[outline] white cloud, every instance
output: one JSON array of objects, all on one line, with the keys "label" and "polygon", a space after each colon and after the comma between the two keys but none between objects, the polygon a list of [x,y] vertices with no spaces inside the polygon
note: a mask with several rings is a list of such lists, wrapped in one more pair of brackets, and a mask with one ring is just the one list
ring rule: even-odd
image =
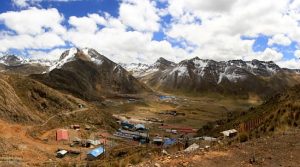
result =
[{"label": "white cloud", "polygon": [[282,34],[278,34],[274,35],[268,42],[268,45],[271,46],[274,44],[282,45],[285,46],[289,46],[292,42],[288,37]]},{"label": "white cloud", "polygon": [[294,56],[299,59],[300,59],[300,50],[296,50],[294,53]]},{"label": "white cloud", "polygon": [[0,51],[5,52],[11,49],[21,49],[19,50],[28,49],[50,49],[54,47],[66,45],[63,37],[67,30],[60,24],[63,20],[63,16],[55,9],[45,9],[29,8],[31,9],[24,10],[17,12],[8,12],[0,14],[0,22],[3,22],[5,26],[10,30],[6,31],[2,31],[0,34]]},{"label": "white cloud", "polygon": [[7,49],[20,49],[20,50],[28,48],[33,49],[47,49],[52,48],[58,46],[64,46],[65,44],[64,40],[61,39],[57,34],[51,33],[47,32],[49,33],[44,33],[39,35],[33,36],[26,34],[19,35],[13,36],[3,36],[0,40],[0,51],[5,52],[9,50]]},{"label": "white cloud", "polygon": [[26,8],[26,7],[39,5],[39,3],[43,2],[41,1],[54,2],[64,2],[79,1],[85,1],[83,0],[11,0],[13,5],[14,5],[20,8]]},{"label": "white cloud", "polygon": [[284,60],[277,62],[278,65],[283,68],[296,69],[300,69],[300,60],[298,59],[291,59],[289,60]]},{"label": "white cloud", "polygon": [[69,24],[75,27],[77,31],[84,32],[89,32],[94,33],[97,29],[97,25],[95,21],[87,17],[82,17],[80,18],[73,16],[71,18],[70,16],[68,23],[69,21]]},{"label": "white cloud", "polygon": [[160,27],[160,26],[159,22],[160,18],[158,14],[158,10],[157,9],[154,1],[146,0],[123,0],[120,6],[119,12],[120,16],[119,16],[121,21],[126,25],[131,27],[136,30],[141,31],[158,31]]},{"label": "white cloud", "polygon": [[[158,0],[169,3],[166,8],[157,7],[157,1],[151,0],[120,0],[119,16],[114,17],[106,13],[101,14],[91,13],[81,17],[73,16],[65,19],[56,9],[45,9],[29,8],[25,10],[0,14],[0,21],[10,30],[0,31],[0,51],[4,52],[12,48],[19,49],[35,49],[29,53],[42,57],[47,53],[37,49],[49,49],[63,46],[67,43],[79,47],[93,47],[116,62],[143,62],[150,63],[161,57],[176,61],[197,56],[204,59],[226,60],[235,59],[251,60],[256,59],[267,61],[274,61],[286,66],[294,67],[299,61],[296,59],[286,60],[281,52],[272,45],[277,44],[287,46],[294,42],[300,42],[300,29],[298,25],[300,19],[299,0],[277,0],[275,4],[273,0],[194,0]],[[252,47],[256,37],[261,35],[270,36],[267,49],[261,52],[253,52]],[[38,4],[42,0],[19,0],[19,6],[28,7],[34,4]],[[166,40],[156,41],[153,37],[154,33],[161,30],[167,35]],[[166,16],[168,13],[171,17],[171,23],[167,25],[161,17]],[[180,43],[184,48],[179,48],[171,45],[171,41]],[[69,24],[71,28],[65,28],[62,23]],[[242,36],[252,37],[245,41]],[[296,51],[294,56],[300,56],[300,52]],[[46,0],[50,1],[70,1],[68,0]]]},{"label": "white cloud", "polygon": [[[220,1],[214,0],[210,1],[202,0],[195,1],[191,0],[168,0],[169,6],[168,5],[169,12],[173,17],[171,25],[165,29],[167,35],[171,38],[185,40],[197,46],[194,55],[200,55],[200,57],[221,60],[253,58],[264,60],[271,60],[278,61],[279,58],[283,58],[282,54],[272,49],[267,49],[262,53],[255,53],[252,49],[253,41],[245,40],[241,40],[241,36],[256,37],[260,35],[273,36],[269,43],[270,45],[275,43],[287,46],[293,41],[300,41],[300,30],[296,15],[299,11],[289,8],[289,0],[279,0],[275,3],[271,0],[250,0],[224,0]],[[201,19],[200,25],[194,20]]]},{"label": "white cloud", "polygon": [[[152,63],[160,57],[165,57],[171,60],[178,61],[188,57],[188,53],[184,49],[174,48],[172,46],[168,41],[158,41],[152,40],[153,36],[152,32],[146,32],[134,30],[130,31],[126,30],[126,26],[119,20],[107,14],[103,16],[94,13],[89,15],[86,17],[71,17],[69,20],[70,24],[76,28],[72,28],[67,32],[66,39],[76,46],[81,48],[86,47],[95,48],[103,54],[107,56],[114,61],[119,62],[125,63],[134,62],[139,62]],[[104,28],[99,28],[99,26],[104,26]],[[88,25],[92,27],[84,27]]]},{"label": "white cloud", "polygon": [[269,48],[265,49],[262,53],[258,53],[255,57],[255,59],[256,59],[264,61],[274,61],[276,62],[282,60],[283,56],[283,54],[273,49]]},{"label": "white cloud", "polygon": [[24,8],[25,7],[29,6],[29,5],[27,1],[29,0],[12,0],[12,3],[18,7]]},{"label": "white cloud", "polygon": [[128,63],[133,62],[137,62],[152,63],[160,57],[165,57],[171,60],[178,61],[183,59],[188,55],[185,50],[173,48],[169,42],[165,41],[152,41],[152,33],[144,33],[136,31],[125,31],[124,29],[116,28],[104,28],[95,33],[90,33],[75,31],[70,31],[68,34],[69,39],[75,46],[80,47],[88,47],[95,48],[103,54],[107,56],[111,59],[116,62]]},{"label": "white cloud", "polygon": [[59,59],[61,55],[65,50],[66,49],[53,49],[53,50],[46,52],[48,51],[44,51],[30,50],[28,52],[29,54],[31,59],[38,59],[51,60],[55,60]]},{"label": "white cloud", "polygon": [[27,34],[34,35],[38,34],[43,33],[48,29],[56,33],[61,34],[65,32],[66,30],[61,24],[64,18],[63,17],[57,10],[53,8],[49,9],[44,9],[30,8],[30,9],[19,11],[14,12],[12,11],[0,14],[0,22],[3,22],[5,26],[19,34]]}]

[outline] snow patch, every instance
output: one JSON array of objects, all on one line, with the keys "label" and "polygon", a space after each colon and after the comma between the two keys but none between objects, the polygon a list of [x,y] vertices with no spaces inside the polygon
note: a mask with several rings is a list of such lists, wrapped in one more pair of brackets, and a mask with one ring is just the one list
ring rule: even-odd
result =
[{"label": "snow patch", "polygon": [[100,65],[104,62],[103,61],[92,57],[91,60],[92,62],[98,65]]},{"label": "snow patch", "polygon": [[67,63],[75,60],[75,55],[77,52],[77,48],[72,48],[68,51],[68,55],[64,57],[64,58],[60,60],[55,64],[49,68],[49,71],[51,71],[55,69],[60,69],[63,65]]},{"label": "snow patch", "polygon": [[187,67],[183,66],[179,66],[179,67],[174,68],[171,73],[172,74],[176,72],[178,73],[178,76],[183,76],[187,75],[188,72]]},{"label": "snow patch", "polygon": [[205,68],[207,65],[209,63],[202,60],[195,60],[193,61],[195,65],[195,67],[200,68]]},{"label": "snow patch", "polygon": [[89,55],[89,49],[88,48],[84,48],[83,50],[82,48],[82,52],[86,55]]},{"label": "snow patch", "polygon": [[239,80],[242,80],[246,78],[246,76],[238,74],[234,73],[236,72],[231,73],[227,73],[228,67],[226,67],[224,73],[220,73],[219,78],[217,84],[220,84],[222,82],[223,78],[226,78],[231,82],[237,83]]}]

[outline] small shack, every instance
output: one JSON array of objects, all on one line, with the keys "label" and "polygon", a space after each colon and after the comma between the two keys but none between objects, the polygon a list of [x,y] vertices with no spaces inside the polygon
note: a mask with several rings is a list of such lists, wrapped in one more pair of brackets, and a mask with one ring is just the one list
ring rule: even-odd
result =
[{"label": "small shack", "polygon": [[153,140],[153,144],[155,144],[159,146],[163,145],[164,143],[163,138],[161,137],[154,137]]},{"label": "small shack", "polygon": [[87,153],[87,159],[89,160],[93,160],[99,158],[101,154],[102,155],[105,151],[105,149],[101,146],[99,147],[98,147],[92,150]]},{"label": "small shack", "polygon": [[71,125],[70,128],[75,130],[79,130],[80,129],[80,125]]},{"label": "small shack", "polygon": [[87,143],[91,143],[89,144],[96,146],[101,144],[100,140],[93,140],[89,139],[88,138]]},{"label": "small shack", "polygon": [[85,125],[85,130],[90,130],[91,128],[91,126],[87,125]]},{"label": "small shack", "polygon": [[220,133],[224,135],[224,137],[233,137],[237,135],[238,131],[235,129],[232,129],[228,130],[220,132]]},{"label": "small shack", "polygon": [[146,125],[140,124],[136,124],[135,126],[135,130],[138,131],[146,131],[147,130],[145,126]]},{"label": "small shack", "polygon": [[56,140],[59,141],[68,141],[69,139],[68,131],[64,129],[60,129],[56,131]]},{"label": "small shack", "polygon": [[59,152],[58,150],[56,157],[58,158],[62,158],[69,152],[65,150],[60,150]]},{"label": "small shack", "polygon": [[134,124],[132,124],[127,121],[122,121],[121,124],[122,128],[125,129],[133,129],[134,128]]}]

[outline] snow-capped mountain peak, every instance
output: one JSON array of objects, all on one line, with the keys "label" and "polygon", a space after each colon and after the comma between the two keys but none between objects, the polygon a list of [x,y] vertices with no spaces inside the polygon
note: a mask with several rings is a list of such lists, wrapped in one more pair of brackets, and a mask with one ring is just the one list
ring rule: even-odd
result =
[{"label": "snow-capped mountain peak", "polygon": [[14,66],[26,63],[28,61],[20,57],[13,55],[5,55],[1,57],[0,58],[0,63],[8,66]]},{"label": "snow-capped mountain peak", "polygon": [[96,64],[97,65],[101,65],[103,62],[104,57],[98,53],[93,49],[89,48],[77,49],[79,48],[72,48],[62,53],[62,54],[59,60],[53,65],[49,68],[49,71],[51,71],[55,69],[59,69],[65,64],[69,62],[77,60],[77,59],[81,59],[86,61],[90,61]]},{"label": "snow-capped mountain peak", "polygon": [[75,54],[78,53],[79,50],[76,48],[72,48],[68,50],[63,53],[60,58],[57,62],[57,63],[50,67],[49,70],[50,71],[54,70],[52,69],[57,69],[61,68],[64,64],[68,62],[76,60],[75,59]]},{"label": "snow-capped mountain peak", "polygon": [[177,64],[169,61],[163,58],[159,58],[155,63],[151,65],[139,64],[135,64],[125,65],[124,68],[132,72],[134,76],[139,77],[143,77],[157,73],[162,73],[154,76],[159,76],[165,80],[168,76],[172,77],[187,78],[191,78],[199,80],[210,80],[216,83],[216,84],[220,84],[226,80],[232,82],[236,82],[245,80],[249,75],[256,76],[267,77],[275,75],[283,70],[277,65],[273,61],[266,62],[257,60],[247,61],[240,60],[220,61],[218,62],[213,60],[203,59],[198,58],[200,57],[195,57],[195,58],[184,60]]}]

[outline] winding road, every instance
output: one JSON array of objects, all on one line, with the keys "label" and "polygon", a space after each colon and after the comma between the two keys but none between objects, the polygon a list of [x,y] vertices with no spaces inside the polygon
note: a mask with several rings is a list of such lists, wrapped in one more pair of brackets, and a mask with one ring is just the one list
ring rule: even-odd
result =
[{"label": "winding road", "polygon": [[79,112],[86,111],[90,108],[82,108],[68,112],[61,112],[52,116],[46,120],[43,124],[39,125],[40,126],[44,126],[45,125],[51,120],[57,116],[68,115],[73,114]]}]

